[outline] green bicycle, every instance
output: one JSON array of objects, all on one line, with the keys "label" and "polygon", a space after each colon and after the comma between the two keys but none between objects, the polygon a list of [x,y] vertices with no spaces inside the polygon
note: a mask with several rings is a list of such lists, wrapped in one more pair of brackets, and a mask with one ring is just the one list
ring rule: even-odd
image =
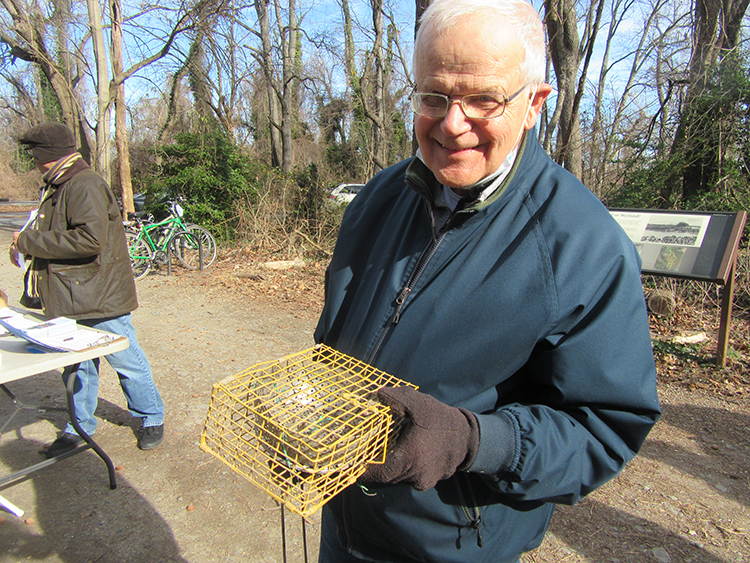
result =
[{"label": "green bicycle", "polygon": [[201,269],[210,266],[217,256],[216,241],[209,231],[197,225],[185,223],[183,219],[184,210],[178,202],[170,202],[170,214],[164,220],[157,222],[144,221],[137,214],[130,214],[131,222],[126,225],[126,235],[134,278],[138,280],[147,275],[153,266],[167,265],[170,255],[175,255],[181,264],[190,269]]}]

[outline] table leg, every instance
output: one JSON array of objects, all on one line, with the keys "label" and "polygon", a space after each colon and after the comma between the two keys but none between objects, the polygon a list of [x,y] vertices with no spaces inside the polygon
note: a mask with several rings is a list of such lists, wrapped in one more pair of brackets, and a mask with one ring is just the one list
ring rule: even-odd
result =
[{"label": "table leg", "polygon": [[80,426],[77,419],[73,397],[75,381],[76,381],[78,368],[80,364],[74,364],[72,368],[66,384],[66,392],[68,408],[71,423],[77,433],[86,443],[90,448],[94,450],[97,454],[106,464],[109,476],[110,488],[115,490],[117,486],[115,470],[112,462],[109,457],[101,448]]},{"label": "table leg", "polygon": [[67,411],[72,425],[80,437],[84,440],[85,444],[53,458],[46,460],[4,476],[0,477],[0,488],[45,467],[49,466],[88,449],[93,449],[106,465],[108,471],[110,488],[114,490],[117,486],[115,470],[111,459],[101,448],[80,426],[77,420],[73,396],[75,383],[79,364],[73,364],[71,373],[66,384],[66,391],[67,409],[55,407],[46,407],[26,405],[17,400],[15,396],[4,384],[0,384],[0,388],[13,401],[16,411],[12,413],[10,418],[2,425],[3,431],[14,416],[22,409],[31,409],[43,412],[48,410]]},{"label": "table leg", "polygon": [[14,412],[5,421],[0,428],[0,434],[2,434],[16,415],[23,410],[34,410],[39,413],[43,413],[47,411],[54,411],[67,412],[67,408],[53,407],[47,407],[36,405],[32,405],[24,403],[17,398],[4,384],[0,384],[0,388],[11,400],[15,408]]},{"label": "table leg", "polygon": [[4,508],[14,515],[19,518],[23,516],[24,512],[23,510],[19,508],[14,505],[9,501],[8,501],[4,497],[0,496],[0,507]]}]

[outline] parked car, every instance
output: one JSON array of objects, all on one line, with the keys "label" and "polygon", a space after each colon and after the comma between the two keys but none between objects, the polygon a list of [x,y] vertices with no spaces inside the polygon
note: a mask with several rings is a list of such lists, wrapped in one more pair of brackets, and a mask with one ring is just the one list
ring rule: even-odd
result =
[{"label": "parked car", "polygon": [[338,204],[349,204],[364,186],[364,184],[352,184],[342,183],[337,186],[331,191],[330,200]]}]

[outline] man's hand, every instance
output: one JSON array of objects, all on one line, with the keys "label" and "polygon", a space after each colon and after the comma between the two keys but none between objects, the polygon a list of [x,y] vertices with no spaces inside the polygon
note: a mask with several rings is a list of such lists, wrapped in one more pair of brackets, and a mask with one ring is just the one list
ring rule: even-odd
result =
[{"label": "man's hand", "polygon": [[9,258],[11,263],[15,266],[20,268],[21,266],[18,259],[19,255],[15,243],[15,239],[18,237],[14,237],[14,242],[11,243],[9,249]]},{"label": "man's hand", "polygon": [[12,264],[19,268],[23,267],[22,263],[20,259],[23,258],[27,259],[31,258],[27,256],[25,257],[19,252],[18,247],[18,239],[21,233],[17,231],[13,233],[13,241],[10,246],[9,251],[9,257]]},{"label": "man's hand", "polygon": [[468,468],[475,458],[479,442],[479,431],[476,417],[466,409],[452,407],[410,387],[383,387],[378,392],[378,397],[383,404],[390,406],[396,415],[410,419],[395,445],[387,453],[384,464],[371,464],[359,481],[374,483],[404,483],[412,485],[416,490],[423,491],[435,486],[439,480],[449,478],[459,469]]}]

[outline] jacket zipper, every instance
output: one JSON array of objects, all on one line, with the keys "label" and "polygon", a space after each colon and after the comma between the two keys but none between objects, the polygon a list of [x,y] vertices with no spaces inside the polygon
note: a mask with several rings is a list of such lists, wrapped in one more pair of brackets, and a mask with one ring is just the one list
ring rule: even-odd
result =
[{"label": "jacket zipper", "polygon": [[[477,536],[477,547],[483,548],[483,541],[481,529],[482,519],[481,514],[474,496],[468,477],[464,474],[458,474],[455,482],[462,509],[471,527],[476,530]],[[462,485],[461,480],[465,480],[466,484],[466,488],[470,497],[471,503],[467,503]]]},{"label": "jacket zipper", "polygon": [[443,240],[447,234],[447,230],[443,230],[437,238],[433,238],[430,243],[421,254],[416,267],[407,280],[406,284],[398,293],[395,300],[395,307],[393,312],[390,317],[373,350],[367,359],[367,363],[371,364],[383,343],[394,326],[399,322],[402,309],[406,302],[410,294]]},{"label": "jacket zipper", "polygon": [[[367,359],[367,363],[371,364],[391,330],[399,322],[402,310],[409,296],[438,248],[447,234],[453,221],[451,217],[439,232],[437,238],[433,237],[429,244],[421,254],[416,266],[403,288],[399,291],[396,297],[394,310],[388,320],[384,329]],[[477,542],[480,547],[484,547],[480,528],[482,518],[476,505],[471,507],[472,514],[469,513],[466,503],[462,501],[464,512],[470,524],[477,532]],[[349,532],[344,522],[344,534],[348,544],[349,538]],[[464,498],[460,484],[458,484],[460,499]]]}]

